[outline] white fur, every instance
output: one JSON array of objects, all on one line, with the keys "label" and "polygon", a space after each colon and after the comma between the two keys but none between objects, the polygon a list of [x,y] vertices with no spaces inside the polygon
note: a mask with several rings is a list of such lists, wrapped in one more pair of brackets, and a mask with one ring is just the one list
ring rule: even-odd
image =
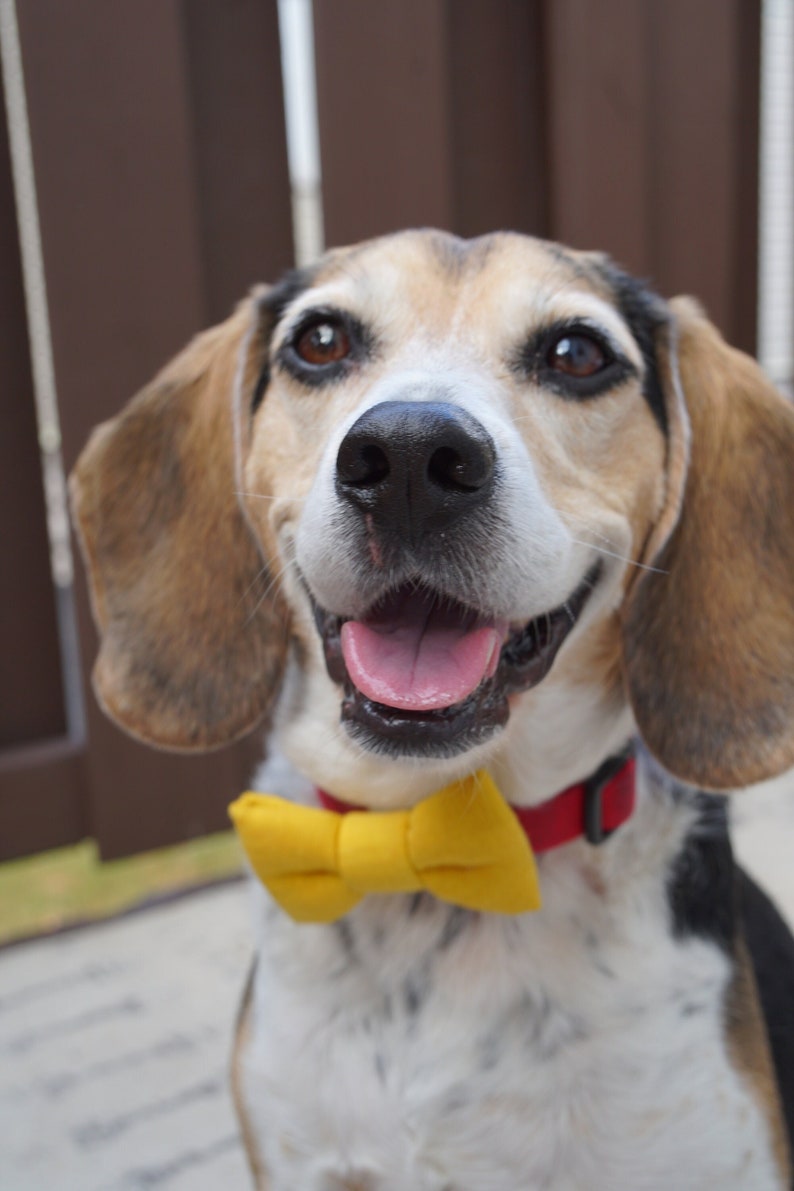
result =
[{"label": "white fur", "polygon": [[[667,870],[691,822],[691,812],[645,783],[635,819],[597,852],[578,842],[540,858],[543,912],[518,918],[470,917],[427,898],[411,916],[409,898],[369,898],[341,926],[295,926],[256,885],[254,900],[259,955],[253,1007],[253,1042],[245,1058],[244,1078],[248,1107],[268,1174],[268,1191],[338,1191],[351,1185],[371,1191],[652,1191],[766,1191],[782,1187],[771,1156],[768,1128],[750,1092],[726,1056],[721,1006],[730,972],[726,958],[709,942],[673,938],[665,892]],[[280,762],[260,776],[261,787],[310,800],[310,787]]]}]

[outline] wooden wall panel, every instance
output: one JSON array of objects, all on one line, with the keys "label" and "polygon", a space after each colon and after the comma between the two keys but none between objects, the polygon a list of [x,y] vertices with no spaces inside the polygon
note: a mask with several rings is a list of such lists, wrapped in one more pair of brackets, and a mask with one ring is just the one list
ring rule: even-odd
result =
[{"label": "wooden wall panel", "polygon": [[52,583],[41,464],[35,408],[5,110],[0,93],[0,361],[2,424],[0,431],[0,542],[3,546],[0,567],[0,748],[62,734],[66,726],[54,590]]},{"label": "wooden wall panel", "polygon": [[749,351],[755,350],[757,277],[757,210],[760,32],[760,0],[605,0],[556,0],[548,5],[547,64],[549,83],[549,137],[550,233],[578,247],[604,249],[631,271],[650,280],[664,294],[695,293],[730,340]]},{"label": "wooden wall panel", "polygon": [[[264,271],[288,265],[292,256],[288,181],[281,107],[276,7],[237,0],[214,10],[170,0],[73,0],[67,5],[25,0],[20,17],[66,464],[71,466],[94,424],[111,415],[198,329],[225,313],[229,303]],[[203,757],[184,757],[155,752],[129,739],[108,721],[87,692],[89,824],[106,858],[164,844],[227,825],[225,805],[246,783],[260,742],[250,742]],[[89,675],[97,647],[80,566],[77,603],[84,672]],[[254,106],[256,61],[262,66],[261,111]],[[241,64],[239,92],[232,77],[235,47]],[[248,154],[255,160],[249,168],[234,169]]]},{"label": "wooden wall panel", "polygon": [[373,4],[366,0],[327,0],[315,5],[315,43],[325,231],[328,245],[348,243],[408,226],[436,226],[468,236],[506,227],[543,234],[546,222],[543,153],[542,5],[535,0],[405,0],[400,4]]}]

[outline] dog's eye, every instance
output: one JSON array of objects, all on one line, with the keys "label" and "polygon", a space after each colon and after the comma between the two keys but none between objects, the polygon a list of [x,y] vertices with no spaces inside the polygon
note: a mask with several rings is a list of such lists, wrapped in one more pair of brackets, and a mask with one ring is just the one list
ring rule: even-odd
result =
[{"label": "dog's eye", "polygon": [[555,371],[575,379],[584,379],[594,376],[606,367],[610,359],[603,347],[596,339],[580,332],[562,335],[552,346],[547,357],[547,364]]},{"label": "dog's eye", "polygon": [[302,329],[294,343],[294,351],[303,362],[313,367],[320,367],[341,361],[350,356],[351,346],[349,337],[343,325],[325,317]]},{"label": "dog's eye", "polygon": [[566,323],[556,323],[540,329],[528,339],[513,360],[513,367],[526,379],[568,400],[584,401],[616,388],[632,376],[637,376],[637,368],[612,342],[609,334],[580,321]]}]

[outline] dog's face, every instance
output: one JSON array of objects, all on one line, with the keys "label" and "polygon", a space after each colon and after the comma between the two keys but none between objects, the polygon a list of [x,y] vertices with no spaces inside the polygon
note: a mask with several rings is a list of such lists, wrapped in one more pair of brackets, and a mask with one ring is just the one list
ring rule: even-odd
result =
[{"label": "dog's face", "polygon": [[[266,299],[278,316],[272,335],[269,383],[256,406],[243,480],[250,518],[277,558],[305,659],[297,725],[294,708],[288,730],[298,738],[302,708],[307,710],[306,729],[325,741],[322,769],[345,767],[342,754],[424,759],[428,783],[438,782],[446,758],[467,769],[490,758],[510,721],[533,714],[574,669],[587,670],[586,685],[607,697],[620,679],[617,610],[630,571],[663,501],[665,441],[640,345],[616,302],[606,265],[517,236],[493,237],[467,244],[437,235],[407,234],[334,255],[314,273]],[[661,322],[664,314],[649,304],[642,317]],[[343,785],[358,785],[352,768]]]},{"label": "dog's face", "polygon": [[[396,802],[409,769],[414,797],[482,764],[503,765],[508,742],[530,771],[551,737],[597,759],[605,739],[630,731],[627,692],[652,747],[679,773],[720,786],[794,761],[785,715],[793,693],[794,627],[784,586],[792,577],[794,429],[790,410],[770,392],[752,363],[728,350],[691,305],[673,312],[602,259],[511,234],[464,242],[437,232],[411,232],[329,254],[318,266],[252,298],[227,324],[196,341],[117,422],[101,428],[78,467],[75,490],[104,642],[97,684],[112,714],[141,735],[172,746],[219,744],[265,713],[289,653],[289,675],[279,714],[286,747],[317,782],[373,805]],[[680,325],[683,371],[703,376],[684,406],[671,349]],[[753,598],[759,531],[763,521],[768,539],[760,564],[770,582]],[[723,649],[725,663],[720,706],[712,689]],[[723,738],[745,719],[741,740]],[[754,658],[746,666],[740,633]],[[761,740],[750,759],[747,738]]]}]

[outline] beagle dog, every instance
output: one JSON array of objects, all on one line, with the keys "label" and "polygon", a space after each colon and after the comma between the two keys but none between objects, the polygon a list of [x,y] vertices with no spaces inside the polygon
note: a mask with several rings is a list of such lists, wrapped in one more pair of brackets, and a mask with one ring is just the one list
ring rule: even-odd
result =
[{"label": "beagle dog", "polygon": [[[198,336],[118,417],[96,429],[72,476],[72,495],[102,640],[93,680],[106,712],[134,735],[168,749],[212,749],[268,721],[269,759],[251,795],[343,835],[371,829],[368,864],[386,826],[430,817],[452,789],[458,799],[429,830],[442,854],[437,887],[409,873],[379,885],[379,852],[368,885],[337,873],[332,913],[315,889],[315,914],[289,903],[284,875],[253,881],[257,959],[240,1014],[233,1065],[234,1090],[257,1188],[275,1191],[776,1191],[791,1186],[794,1113],[794,943],[770,902],[733,863],[723,795],[794,765],[794,412],[748,357],[729,348],[692,299],[663,302],[603,257],[508,233],[466,241],[434,231],[408,231],[339,251],[244,300],[227,322]],[[490,846],[486,791],[520,835],[522,874],[536,877],[543,905],[531,910],[524,890],[500,903],[501,844],[462,893],[444,847],[468,823],[464,849]],[[247,849],[258,872],[260,843],[282,860],[276,827]]]}]

